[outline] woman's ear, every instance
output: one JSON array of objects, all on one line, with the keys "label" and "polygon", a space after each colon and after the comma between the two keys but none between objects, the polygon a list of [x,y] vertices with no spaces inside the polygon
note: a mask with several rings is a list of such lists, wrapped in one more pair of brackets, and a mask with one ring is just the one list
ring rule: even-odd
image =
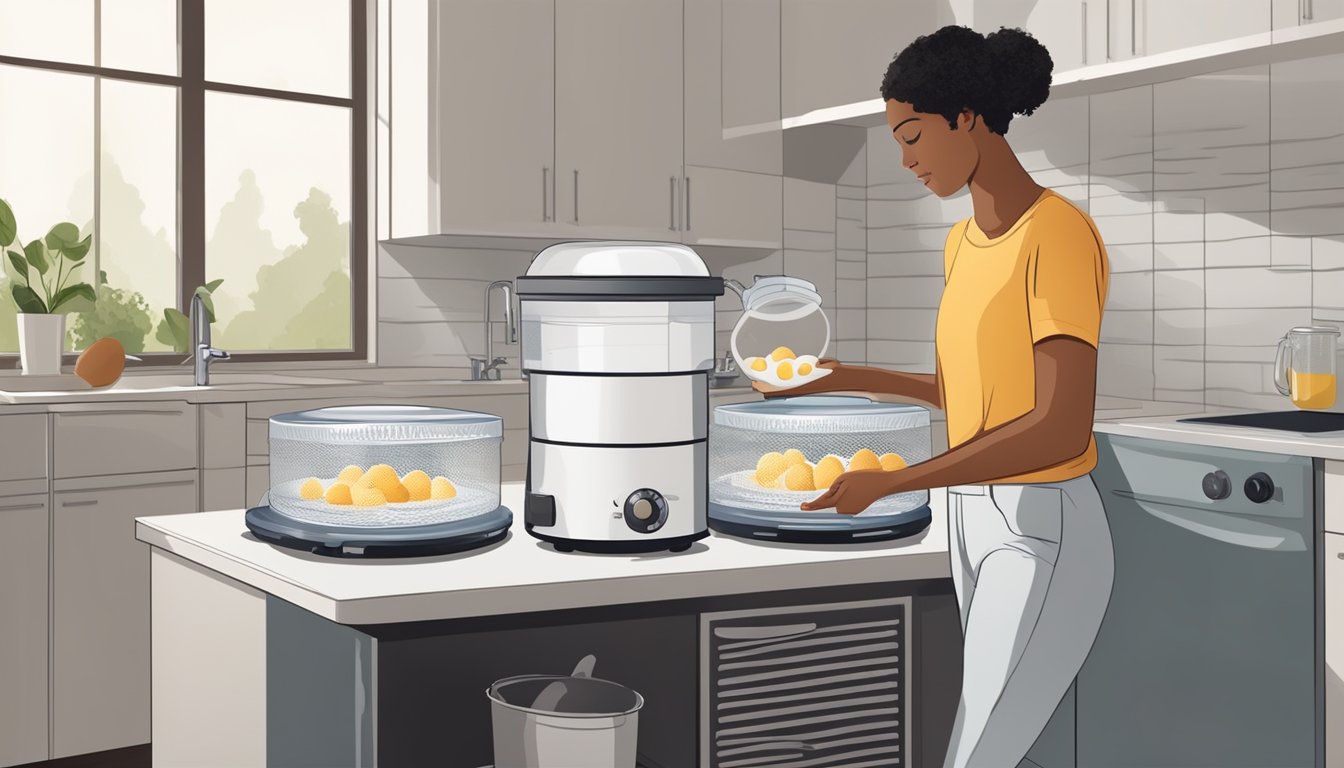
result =
[{"label": "woman's ear", "polygon": [[973,130],[978,122],[978,115],[971,110],[967,109],[962,111],[958,116],[958,128],[963,128],[968,131]]}]

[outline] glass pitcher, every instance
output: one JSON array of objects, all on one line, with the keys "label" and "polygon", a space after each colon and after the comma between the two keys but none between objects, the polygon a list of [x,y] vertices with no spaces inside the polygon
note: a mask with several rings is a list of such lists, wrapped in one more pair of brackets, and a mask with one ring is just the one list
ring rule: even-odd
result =
[{"label": "glass pitcher", "polygon": [[802,279],[785,276],[759,276],[751,286],[744,288],[735,281],[726,280],[725,285],[741,295],[743,312],[734,326],[730,339],[730,350],[738,366],[750,377],[747,362],[750,358],[767,356],[778,347],[786,347],[798,354],[805,354],[820,358],[825,355],[830,343],[830,322],[821,306],[822,299],[813,283]]},{"label": "glass pitcher", "polygon": [[1276,388],[1297,406],[1304,409],[1325,409],[1334,404],[1336,397],[1336,350],[1341,330],[1328,326],[1293,327],[1280,341],[1276,355],[1274,376]]}]

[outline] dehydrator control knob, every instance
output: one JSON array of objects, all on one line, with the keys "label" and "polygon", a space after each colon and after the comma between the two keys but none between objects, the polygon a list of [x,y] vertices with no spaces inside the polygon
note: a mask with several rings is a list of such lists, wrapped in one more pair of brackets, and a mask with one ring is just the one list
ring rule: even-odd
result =
[{"label": "dehydrator control knob", "polygon": [[637,532],[651,533],[656,531],[666,523],[668,509],[666,499],[656,490],[644,488],[631,493],[624,504],[624,518],[628,527]]},{"label": "dehydrator control knob", "polygon": [[1219,500],[1227,498],[1231,491],[1231,481],[1227,473],[1221,470],[1216,470],[1205,475],[1202,484],[1203,493],[1211,500]]},{"label": "dehydrator control knob", "polygon": [[1274,491],[1274,485],[1272,479],[1266,474],[1261,471],[1250,476],[1245,482],[1244,491],[1248,499],[1255,503],[1264,503],[1272,498]]}]

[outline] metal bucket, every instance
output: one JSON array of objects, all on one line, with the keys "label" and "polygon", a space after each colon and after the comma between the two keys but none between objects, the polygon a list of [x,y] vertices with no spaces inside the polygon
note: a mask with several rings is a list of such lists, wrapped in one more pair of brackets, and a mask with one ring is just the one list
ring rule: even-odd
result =
[{"label": "metal bucket", "polygon": [[616,683],[591,677],[594,658],[589,656],[581,661],[571,676],[527,675],[506,678],[493,683],[485,693],[491,702],[495,767],[500,768],[636,768],[638,715],[645,701],[638,692]]}]

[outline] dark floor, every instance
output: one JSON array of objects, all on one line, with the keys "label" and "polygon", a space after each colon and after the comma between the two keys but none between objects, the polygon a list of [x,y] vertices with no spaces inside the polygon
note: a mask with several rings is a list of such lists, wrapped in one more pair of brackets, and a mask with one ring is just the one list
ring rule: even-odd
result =
[{"label": "dark floor", "polygon": [[137,746],[29,764],[15,768],[151,768],[151,745],[145,744]]}]

